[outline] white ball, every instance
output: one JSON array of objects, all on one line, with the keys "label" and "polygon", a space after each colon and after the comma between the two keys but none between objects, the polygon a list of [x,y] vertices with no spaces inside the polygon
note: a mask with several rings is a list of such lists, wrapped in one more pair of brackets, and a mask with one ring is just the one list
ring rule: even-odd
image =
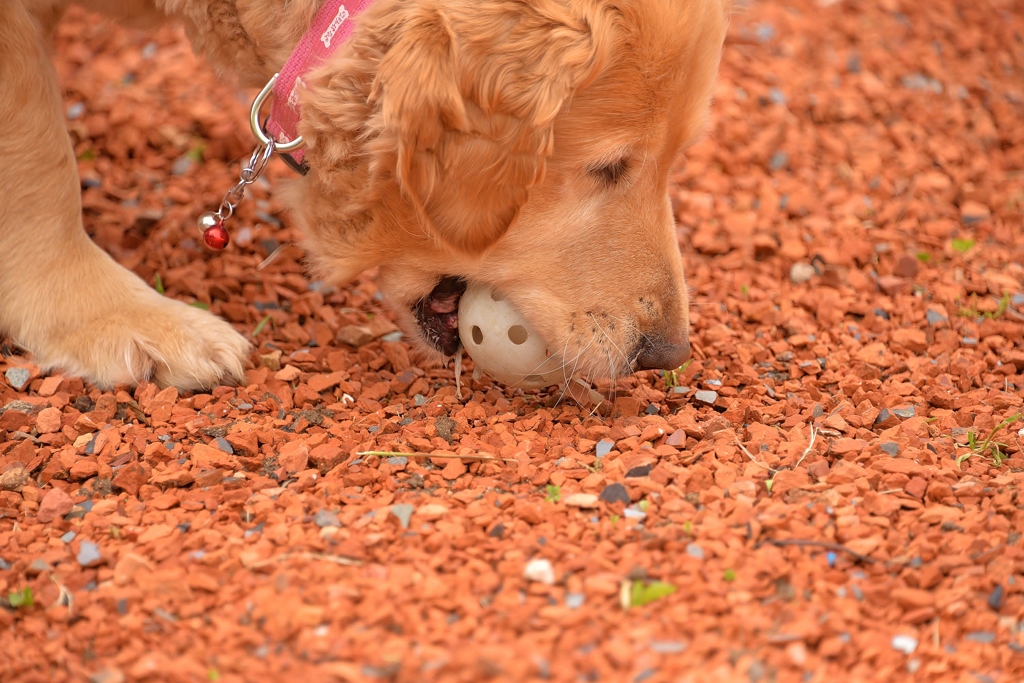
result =
[{"label": "white ball", "polygon": [[487,286],[470,283],[461,298],[459,309],[459,331],[463,346],[478,368],[493,378],[511,387],[535,388],[565,383],[567,378],[560,355],[550,352],[545,341],[533,329],[507,299]]}]

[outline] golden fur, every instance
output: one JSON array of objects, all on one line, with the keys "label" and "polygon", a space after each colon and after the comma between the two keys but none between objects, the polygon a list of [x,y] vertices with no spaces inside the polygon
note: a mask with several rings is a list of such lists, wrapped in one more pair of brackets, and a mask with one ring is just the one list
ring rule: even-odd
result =
[{"label": "golden fur", "polygon": [[[666,186],[673,158],[702,131],[727,23],[724,0],[378,0],[359,18],[353,39],[307,80],[300,127],[311,171],[286,190],[319,276],[341,284],[368,267],[380,266],[379,284],[408,332],[418,328],[412,309],[447,275],[487,283],[505,292],[538,331],[582,372],[612,376],[644,367],[675,367],[688,355],[688,299]],[[249,344],[226,323],[207,313],[158,295],[96,247],[81,228],[79,185],[47,42],[68,0],[3,0],[0,8],[0,233],[0,330],[34,353],[40,365],[62,368],[104,386],[147,378],[181,387],[201,387],[241,378]],[[261,85],[280,67],[318,9],[315,0],[90,0],[81,4],[142,26],[167,17],[182,22],[195,50],[245,85]]]}]

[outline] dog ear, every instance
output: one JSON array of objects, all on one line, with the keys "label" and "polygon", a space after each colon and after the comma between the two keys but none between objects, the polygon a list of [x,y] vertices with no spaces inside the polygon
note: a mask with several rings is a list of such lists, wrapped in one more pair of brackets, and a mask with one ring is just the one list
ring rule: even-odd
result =
[{"label": "dog ear", "polygon": [[546,158],[552,151],[552,123],[571,95],[597,73],[604,61],[601,28],[610,24],[597,11],[596,3],[574,0],[422,0],[398,11],[406,12],[390,33],[394,41],[386,45],[372,86],[370,100],[382,117],[384,132],[396,145],[398,181],[426,226],[440,242],[464,253],[478,253],[498,239],[515,219],[531,187],[543,178]]}]

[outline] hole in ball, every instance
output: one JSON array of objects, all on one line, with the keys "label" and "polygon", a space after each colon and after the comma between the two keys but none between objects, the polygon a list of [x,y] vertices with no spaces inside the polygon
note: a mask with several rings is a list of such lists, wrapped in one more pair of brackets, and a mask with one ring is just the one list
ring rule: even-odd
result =
[{"label": "hole in ball", "polygon": [[505,296],[497,291],[492,289],[490,293],[491,298],[493,301],[498,302],[505,300]]},{"label": "hole in ball", "polygon": [[482,331],[479,326],[473,325],[471,332],[474,343],[481,344],[483,340],[483,336]]},{"label": "hole in ball", "polygon": [[508,331],[508,337],[515,345],[521,345],[527,341],[529,334],[525,327],[521,325],[512,325]]}]

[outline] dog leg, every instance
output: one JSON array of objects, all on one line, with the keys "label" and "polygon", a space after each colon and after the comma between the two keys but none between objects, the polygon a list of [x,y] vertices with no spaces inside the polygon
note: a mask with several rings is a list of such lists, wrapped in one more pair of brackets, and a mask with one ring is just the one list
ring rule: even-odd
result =
[{"label": "dog leg", "polygon": [[0,219],[0,330],[33,353],[40,366],[63,369],[104,387],[150,379],[161,384],[187,388],[210,387],[223,380],[241,380],[249,343],[227,323],[203,310],[163,297],[98,248],[82,228],[80,188],[75,159],[62,116],[62,102],[42,27],[19,0],[1,0],[0,5]]}]

